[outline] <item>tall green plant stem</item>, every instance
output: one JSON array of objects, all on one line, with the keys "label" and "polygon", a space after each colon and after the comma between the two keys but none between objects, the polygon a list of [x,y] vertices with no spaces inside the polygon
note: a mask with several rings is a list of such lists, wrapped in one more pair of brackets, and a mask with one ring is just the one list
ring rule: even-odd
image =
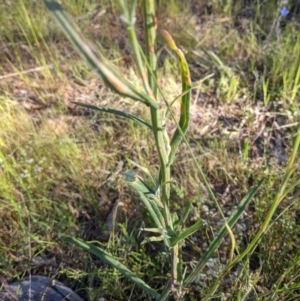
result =
[{"label": "tall green plant stem", "polygon": [[[158,99],[157,90],[157,72],[156,41],[156,29],[155,8],[153,0],[144,0],[143,3],[144,23],[145,31],[146,55],[148,63],[148,75],[147,73],[148,82],[155,98]],[[165,206],[163,207],[169,208],[170,184],[170,169],[167,165],[168,161],[168,155],[166,149],[163,133],[162,114],[160,109],[151,109],[151,117],[153,129],[157,150],[159,155],[160,165],[163,170],[162,175],[161,183],[160,183],[162,201]],[[168,225],[171,226],[171,219],[168,211],[164,213]]]},{"label": "tall green plant stem", "polygon": [[[134,27],[135,19],[136,0],[132,0],[129,9],[124,0],[118,0],[122,13],[122,20],[127,26],[128,37],[129,37],[138,71],[143,83],[144,88],[147,94],[154,102],[158,104],[157,90],[157,61],[155,48],[156,34],[155,8],[153,0],[144,0],[143,5],[145,33],[146,47],[146,56],[148,69],[145,68],[141,54],[141,48],[138,41]],[[172,228],[171,218],[169,212],[170,178],[170,169],[167,165],[168,161],[168,157],[164,141],[162,120],[160,107],[159,104],[157,108],[150,108],[153,132],[158,153],[161,169],[164,170],[160,185],[161,191],[161,200],[164,205],[164,217],[167,225]]]},{"label": "tall green plant stem", "polygon": [[[160,162],[160,173],[159,177],[160,181],[161,196],[161,200],[164,206],[164,216],[167,226],[173,230],[173,226],[171,216],[169,209],[170,203],[170,166],[168,163],[169,159],[163,132],[162,114],[161,109],[150,108],[151,112],[151,118],[155,140]],[[156,99],[158,99],[157,78],[157,68],[156,45],[156,29],[155,6],[155,0],[144,0],[143,3],[145,41],[146,45],[146,55],[148,62],[148,81],[151,88],[154,93]],[[171,248],[172,266],[172,272],[171,287],[173,288],[177,281],[178,257],[179,249],[179,245],[177,244]]]},{"label": "tall green plant stem", "polygon": [[[139,75],[143,82],[144,88],[147,94],[154,102],[158,103],[157,72],[157,61],[155,45],[156,39],[156,30],[155,7],[153,0],[143,0],[143,8],[144,18],[146,53],[147,64],[148,68],[145,68],[141,54],[141,48],[138,41],[134,27],[136,18],[135,17],[136,0],[132,0],[129,9],[124,0],[118,0],[122,13],[122,19],[127,27],[128,36],[131,42],[133,52]],[[150,108],[153,133],[160,163],[160,171],[159,182],[161,201],[163,204],[164,218],[167,228],[173,229],[172,220],[169,209],[170,185],[170,166],[168,166],[169,157],[168,156],[164,139],[162,118],[160,106],[157,108]],[[172,273],[172,283],[176,283],[176,273],[178,261],[176,254],[178,254],[177,245],[171,249],[172,263],[174,273]],[[168,238],[165,238],[165,245],[169,245]]]},{"label": "tall green plant stem", "polygon": [[145,29],[144,31],[145,35],[146,51],[146,55],[148,62],[148,81],[151,88],[154,94],[157,99],[157,67],[156,44],[156,28],[157,24],[156,23],[155,10],[154,1],[144,0],[143,3],[144,25]]},{"label": "tall green plant stem", "polygon": [[[134,27],[136,18],[135,15],[135,11],[137,2],[136,0],[132,0],[129,9],[124,0],[118,0],[122,13],[122,21],[126,24],[128,33],[137,67],[141,79],[142,79],[144,88],[147,94],[154,102],[158,103],[157,90],[157,62],[155,45],[156,37],[156,29],[155,8],[153,0],[144,0],[143,2],[144,24],[145,28],[146,54],[148,69],[145,68],[141,54],[141,48],[138,41]],[[168,157],[164,141],[162,120],[160,107],[158,104],[158,108],[150,109],[151,113],[151,118],[154,136],[159,158],[161,168],[164,170],[162,180],[160,184],[161,186],[161,196],[163,204],[165,204],[164,217],[168,226],[172,228],[171,218],[169,213],[170,177],[170,168],[167,167]]]}]

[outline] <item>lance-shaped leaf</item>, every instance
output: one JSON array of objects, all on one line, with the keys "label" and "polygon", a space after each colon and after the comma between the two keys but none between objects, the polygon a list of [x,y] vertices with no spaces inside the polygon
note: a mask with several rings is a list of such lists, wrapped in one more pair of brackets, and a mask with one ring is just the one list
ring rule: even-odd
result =
[{"label": "lance-shaped leaf", "polygon": [[181,229],[184,225],[187,219],[189,214],[192,207],[193,201],[195,200],[191,199],[188,201],[188,205],[187,203],[184,213],[180,219],[174,223],[174,226],[177,231],[180,231]]},{"label": "lance-shaped leaf", "polygon": [[141,199],[146,207],[157,227],[158,228],[166,228],[165,221],[161,212],[159,208],[163,207],[162,203],[161,202],[157,196],[155,195],[155,191],[152,189],[137,176],[134,172],[129,170],[129,171],[124,172],[125,180],[128,184],[130,186],[135,190],[137,191]]},{"label": "lance-shaped leaf", "polygon": [[175,42],[171,36],[167,31],[163,30],[161,32],[169,46],[176,54],[178,58],[181,72],[182,90],[181,104],[180,115],[180,119],[178,125],[179,126],[174,133],[170,143],[171,147],[171,151],[169,155],[169,160],[168,165],[171,166],[175,158],[176,152],[183,138],[187,131],[189,125],[190,117],[190,106],[191,88],[192,88],[191,84],[191,80],[189,68],[183,52],[177,47]]},{"label": "lance-shaped leaf", "polygon": [[150,172],[149,169],[129,159],[126,160],[140,169],[149,176],[151,180],[155,186],[156,188],[157,186],[157,184],[154,178]]},{"label": "lance-shaped leaf", "polygon": [[176,245],[177,244],[181,241],[185,239],[189,236],[195,232],[200,229],[203,224],[203,222],[201,221],[197,221],[197,222],[193,224],[193,225],[186,229],[175,238],[171,239],[171,247]]},{"label": "lance-shaped leaf", "polygon": [[155,193],[155,191],[150,187],[132,171],[131,170],[128,170],[122,174],[125,176],[125,181],[132,187],[137,191],[142,193],[145,195],[146,195],[151,198],[156,198]]},{"label": "lance-shaped leaf", "polygon": [[126,113],[122,111],[117,110],[104,107],[87,104],[79,102],[73,102],[73,103],[82,107],[107,113],[113,114],[115,115],[124,117],[132,120],[147,127],[151,130],[153,129],[151,125],[139,118],[133,115]]},{"label": "lance-shaped leaf", "polygon": [[104,82],[107,86],[117,93],[142,102],[156,109],[160,107],[156,100],[151,97],[142,89],[138,88],[122,76],[111,66],[105,61],[103,57],[99,56],[95,50],[82,36],[79,32],[79,30],[63,10],[60,4],[54,0],[44,0],[45,4],[66,36],[74,46],[82,58],[90,65],[93,70]]},{"label": "lance-shaped leaf", "polygon": [[73,237],[68,237],[67,236],[66,241],[75,245],[81,248],[90,253],[95,255],[108,264],[113,267],[117,270],[123,275],[127,278],[129,279],[141,288],[152,296],[158,299],[159,295],[159,294],[145,283],[145,282],[131,271],[125,266],[113,257],[107,252],[96,246],[90,242],[86,242],[80,239],[72,238]]},{"label": "lance-shaped leaf", "polygon": [[168,281],[163,290],[159,298],[155,300],[158,301],[162,301],[166,300],[170,293],[171,289],[171,281]]}]

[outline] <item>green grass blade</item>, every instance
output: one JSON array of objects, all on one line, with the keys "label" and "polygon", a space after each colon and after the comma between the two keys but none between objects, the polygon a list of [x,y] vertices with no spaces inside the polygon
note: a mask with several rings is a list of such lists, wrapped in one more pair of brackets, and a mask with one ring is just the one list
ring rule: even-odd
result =
[{"label": "green grass blade", "polygon": [[171,240],[171,246],[174,246],[182,240],[183,240],[195,232],[200,229],[203,224],[203,222],[202,221],[198,221],[191,226],[185,230],[177,237]]},{"label": "green grass blade", "polygon": [[157,183],[152,175],[149,170],[149,169],[129,159],[126,160],[129,162],[140,169],[146,174],[147,174],[155,186],[156,187],[157,187]]},{"label": "green grass blade", "polygon": [[219,247],[223,238],[227,233],[229,229],[225,226],[233,227],[252,199],[262,184],[264,180],[261,180],[257,186],[249,191],[245,198],[241,202],[236,210],[232,214],[226,222],[225,224],[220,230],[215,238],[210,244],[208,248],[205,252],[201,257],[197,264],[194,268],[190,275],[186,278],[184,282],[184,287],[190,283],[195,279],[206,263],[208,259],[212,257],[214,253]]},{"label": "green grass blade", "polygon": [[142,200],[152,218],[157,227],[162,229],[163,228],[165,227],[165,223],[163,217],[158,212],[154,206],[152,206],[152,202],[154,201],[149,200],[145,195],[140,192],[138,192],[141,200]]},{"label": "green grass blade", "polygon": [[122,174],[125,176],[125,181],[132,187],[137,191],[142,193],[148,196],[148,197],[155,198],[155,191],[151,188],[138,177],[133,171],[129,170],[128,170]]},{"label": "green grass blade", "polygon": [[171,281],[168,281],[166,285],[165,286],[163,291],[159,297],[159,298],[156,299],[156,301],[162,301],[166,300],[166,299],[169,295],[171,291]]},{"label": "green grass blade", "polygon": [[138,88],[116,72],[102,57],[98,55],[96,51],[82,36],[79,32],[79,30],[64,11],[59,3],[54,0],[44,0],[44,3],[51,13],[61,29],[80,55],[90,66],[99,77],[104,81],[107,86],[117,93],[142,102],[152,107],[157,109],[160,107],[154,98],[150,96],[142,90]]},{"label": "green grass blade", "polygon": [[184,212],[183,216],[181,218],[176,224],[176,230],[178,230],[179,231],[184,225],[186,221],[192,207],[193,202],[194,200],[192,199],[190,200],[189,200]]},{"label": "green grass blade", "polygon": [[73,103],[82,107],[107,113],[109,113],[127,118],[132,120],[140,124],[145,126],[151,130],[153,130],[152,126],[146,122],[139,118],[133,115],[126,113],[122,111],[117,110],[104,107],[97,106],[83,103],[79,102],[73,102]]},{"label": "green grass blade", "polygon": [[129,279],[146,292],[152,296],[158,299],[159,295],[159,294],[145,283],[144,281],[132,272],[126,267],[121,263],[110,255],[110,254],[91,243],[90,242],[86,242],[80,239],[69,237],[68,236],[65,240],[68,242],[73,244],[81,248],[90,253],[95,255],[108,264],[113,267],[117,270],[123,275],[127,278]]}]

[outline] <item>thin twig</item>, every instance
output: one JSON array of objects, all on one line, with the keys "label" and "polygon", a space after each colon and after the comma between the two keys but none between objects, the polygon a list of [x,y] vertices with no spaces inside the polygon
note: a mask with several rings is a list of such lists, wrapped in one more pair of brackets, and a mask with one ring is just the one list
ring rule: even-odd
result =
[{"label": "thin twig", "polygon": [[47,68],[52,69],[54,68],[54,64],[52,63],[50,64],[45,66],[32,68],[27,70],[18,72],[12,73],[6,75],[0,76],[0,80],[9,78],[26,74],[33,72],[38,72],[43,70]]}]

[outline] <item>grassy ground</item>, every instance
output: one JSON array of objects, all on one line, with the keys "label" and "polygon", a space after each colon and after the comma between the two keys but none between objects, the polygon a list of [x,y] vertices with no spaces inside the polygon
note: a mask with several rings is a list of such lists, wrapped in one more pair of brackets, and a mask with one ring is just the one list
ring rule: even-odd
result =
[{"label": "grassy ground", "polygon": [[[145,130],[128,121],[108,115],[77,108],[70,102],[79,101],[126,110],[150,120],[144,110],[128,100],[115,95],[104,87],[80,59],[55,24],[41,2],[17,0],[0,3],[1,54],[0,59],[0,216],[1,221],[0,242],[0,275],[9,281],[30,273],[52,276],[65,282],[87,300],[148,300],[141,292],[119,274],[91,256],[65,243],[63,237],[67,235],[98,241],[154,288],[160,289],[168,277],[169,266],[166,253],[157,244],[140,246],[141,235],[136,229],[149,221],[138,199],[122,181],[121,173],[131,167],[128,158],[155,171],[159,168],[152,136]],[[195,0],[184,6],[175,1],[158,1],[159,29],[168,29],[175,39],[186,51],[195,82],[211,74],[193,93],[191,117],[192,121],[188,136],[193,151],[206,174],[227,216],[250,188],[265,177],[264,185],[235,230],[238,245],[241,251],[252,238],[264,220],[283,175],[283,171],[293,143],[299,118],[300,48],[299,8],[296,3],[287,17],[278,18],[279,7],[276,1],[268,1],[260,5],[253,1],[215,1]],[[219,280],[220,286],[212,300],[297,300],[300,296],[299,266],[300,262],[299,244],[300,218],[299,193],[295,188],[280,205],[270,228],[257,249],[243,264],[242,272],[234,271],[236,279],[218,279],[218,265],[228,257],[229,239],[225,240],[221,248],[188,293],[191,300],[207,297],[212,283]],[[114,1],[91,1],[66,1],[65,8],[74,18],[87,37],[96,43],[103,53],[134,81],[136,77],[131,64],[130,52]],[[188,199],[195,198],[193,219],[204,219],[208,225],[186,242],[184,260],[188,268],[204,250],[218,227],[219,218],[202,184],[187,149],[183,146],[174,168],[173,209],[179,211]],[[174,59],[168,53],[159,38],[161,86],[170,99],[179,94],[178,72]],[[300,175],[297,171],[290,186]],[[116,221],[112,218],[117,209]],[[242,298],[248,293],[251,299]]]}]

